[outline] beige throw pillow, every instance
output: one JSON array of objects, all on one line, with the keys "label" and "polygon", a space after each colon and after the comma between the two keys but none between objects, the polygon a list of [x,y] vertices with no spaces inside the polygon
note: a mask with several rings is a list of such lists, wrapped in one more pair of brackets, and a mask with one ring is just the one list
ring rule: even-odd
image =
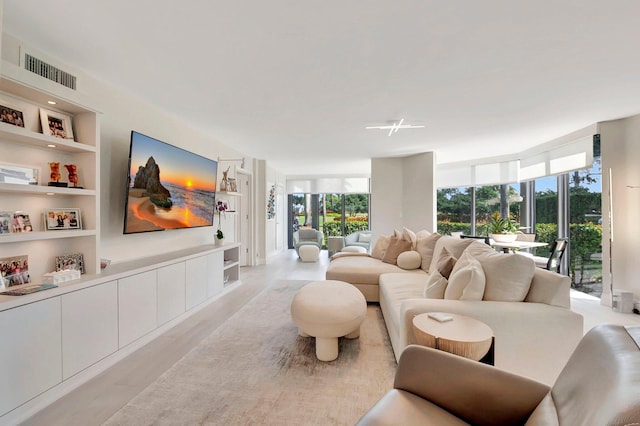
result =
[{"label": "beige throw pillow", "polygon": [[416,234],[412,231],[407,228],[403,228],[403,236],[402,238],[406,241],[410,241],[412,244],[412,250],[415,250],[416,240]]},{"label": "beige throw pillow", "polygon": [[466,300],[482,300],[485,288],[485,276],[482,267],[478,261],[466,251],[465,251],[455,265],[449,277],[444,296],[445,299]]},{"label": "beige throw pillow", "polygon": [[389,244],[390,240],[390,236],[381,236],[376,240],[376,244],[375,244],[371,254],[372,257],[381,260],[384,256],[386,250]]},{"label": "beige throw pillow", "polygon": [[419,268],[421,264],[421,257],[419,253],[415,251],[406,251],[398,255],[397,262],[397,266],[403,269],[408,270],[414,270]]},{"label": "beige throw pillow", "polygon": [[483,300],[523,302],[530,288],[535,271],[535,262],[530,258],[514,254],[508,254],[494,251],[485,244],[477,242],[466,249],[473,257],[479,261],[485,274],[486,282]]},{"label": "beige throw pillow", "polygon": [[456,258],[452,256],[446,248],[443,248],[438,259],[437,258],[436,267],[437,271],[444,277],[448,279],[456,263]]},{"label": "beige throw pillow", "polygon": [[443,236],[437,240],[434,250],[432,262],[429,267],[429,271],[436,267],[436,263],[443,248],[446,248],[452,256],[456,259],[460,257],[465,249],[471,244],[478,241],[471,239],[464,239],[456,238],[449,236]]},{"label": "beige throw pillow", "polygon": [[406,251],[411,250],[411,242],[396,238],[395,236],[390,238],[389,245],[384,254],[382,261],[386,263],[395,264],[397,263],[397,259],[400,254]]},{"label": "beige throw pillow", "polygon": [[434,272],[430,274],[424,289],[424,295],[426,298],[439,299],[444,299],[444,297],[447,285],[447,279],[441,275],[438,271],[434,271]]},{"label": "beige throw pillow", "polygon": [[417,238],[416,245],[416,250],[421,256],[421,269],[428,273],[430,264],[431,264],[434,253],[434,249],[437,242],[441,235],[437,233],[433,233],[423,238]]}]

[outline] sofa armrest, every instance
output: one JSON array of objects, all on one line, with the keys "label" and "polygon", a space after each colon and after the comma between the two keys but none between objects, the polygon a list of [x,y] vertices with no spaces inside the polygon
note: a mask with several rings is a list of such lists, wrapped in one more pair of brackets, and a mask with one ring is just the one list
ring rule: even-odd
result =
[{"label": "sofa armrest", "polygon": [[411,345],[406,348],[401,355],[393,387],[409,392],[428,400],[471,424],[523,424],[550,389],[547,385],[495,368],[491,366],[441,351],[421,346]]},{"label": "sofa armrest", "polygon": [[538,380],[549,385],[553,383],[583,336],[583,316],[568,309],[541,303],[519,302],[477,301],[415,298],[403,300],[400,306],[399,345],[400,349],[415,342],[412,324],[413,318],[419,314],[429,312],[445,312],[464,315],[480,320],[492,328],[495,338],[495,365],[502,369]]}]

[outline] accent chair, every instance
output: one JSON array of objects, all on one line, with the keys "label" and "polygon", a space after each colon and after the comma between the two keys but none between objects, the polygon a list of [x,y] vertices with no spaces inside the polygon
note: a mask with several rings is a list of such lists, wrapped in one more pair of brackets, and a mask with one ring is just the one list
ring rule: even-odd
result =
[{"label": "accent chair", "polygon": [[344,247],[355,246],[366,248],[367,254],[370,250],[371,236],[371,231],[357,231],[348,235],[344,239]]},{"label": "accent chair", "polygon": [[586,425],[640,425],[640,326],[630,327],[608,324],[595,327],[584,336],[552,387],[469,359],[427,347],[411,345],[404,350],[399,361],[393,389],[386,394],[359,420],[358,425],[458,425],[463,424],[486,425],[557,425],[561,426]]}]

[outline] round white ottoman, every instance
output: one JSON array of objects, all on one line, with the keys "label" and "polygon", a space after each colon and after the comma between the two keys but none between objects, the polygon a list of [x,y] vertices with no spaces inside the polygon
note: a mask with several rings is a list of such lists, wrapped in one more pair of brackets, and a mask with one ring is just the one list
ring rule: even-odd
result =
[{"label": "round white ottoman", "polygon": [[322,361],[332,361],[338,357],[338,337],[355,338],[359,337],[360,326],[366,316],[367,306],[365,298],[357,288],[348,283],[332,280],[312,282],[306,285],[294,296],[291,306],[291,314],[293,322],[298,326],[300,336],[306,337],[311,336],[316,337],[316,357]]},{"label": "round white ottoman", "polygon": [[341,251],[343,252],[360,253],[367,253],[367,251],[364,247],[356,246],[346,246],[348,247],[344,247]]},{"label": "round white ottoman", "polygon": [[308,244],[310,245],[304,245],[300,246],[298,250],[300,259],[303,262],[314,262],[318,261],[320,249],[315,245]]}]

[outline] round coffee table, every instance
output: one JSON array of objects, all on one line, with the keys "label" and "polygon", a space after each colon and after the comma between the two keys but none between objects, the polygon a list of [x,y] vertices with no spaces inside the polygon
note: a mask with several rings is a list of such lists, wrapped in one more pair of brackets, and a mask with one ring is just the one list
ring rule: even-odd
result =
[{"label": "round coffee table", "polygon": [[488,325],[476,319],[461,315],[449,313],[439,313],[448,316],[453,319],[444,323],[430,317],[431,312],[414,316],[413,325],[416,342],[421,345],[430,347],[478,361],[482,359],[489,351],[493,342],[493,331]]}]

